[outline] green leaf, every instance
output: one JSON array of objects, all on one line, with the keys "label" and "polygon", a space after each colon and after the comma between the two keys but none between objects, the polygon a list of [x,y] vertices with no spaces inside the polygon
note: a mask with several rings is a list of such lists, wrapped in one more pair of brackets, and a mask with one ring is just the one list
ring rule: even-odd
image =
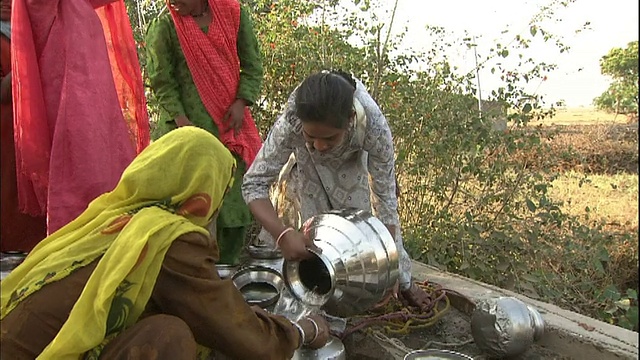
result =
[{"label": "green leaf", "polygon": [[631,304],[630,299],[622,299],[620,300],[615,302],[616,306],[621,309],[625,311],[629,310],[631,306]]},{"label": "green leaf", "polygon": [[603,291],[602,296],[603,298],[615,301],[618,301],[620,298],[620,294],[617,289],[614,285],[610,285]]},{"label": "green leaf", "polygon": [[595,265],[596,271],[600,274],[604,274],[605,272],[604,268],[601,261],[596,259],[593,262],[594,267]]},{"label": "green leaf", "polygon": [[504,272],[505,271],[509,268],[510,264],[508,263],[499,263],[496,267],[497,270],[500,271]]},{"label": "green leaf", "polygon": [[637,291],[634,289],[627,289],[626,296],[631,299],[636,300],[637,300]]},{"label": "green leaf", "polygon": [[537,208],[535,204],[529,199],[526,199],[526,205],[530,212],[535,212]]},{"label": "green leaf", "polygon": [[528,103],[524,105],[523,110],[524,113],[528,113],[531,112],[532,108],[531,104]]},{"label": "green leaf", "polygon": [[599,261],[608,262],[610,261],[610,256],[608,251],[606,248],[603,248],[599,251],[598,256]]},{"label": "green leaf", "polygon": [[615,314],[618,310],[618,306],[615,305],[617,304],[610,304],[604,311],[604,312],[611,315]]},{"label": "green leaf", "polygon": [[538,283],[539,281],[540,280],[536,277],[532,275],[528,274],[524,274],[520,277],[523,279],[531,283]]},{"label": "green leaf", "polygon": [[530,34],[533,36],[535,36],[537,32],[537,27],[535,26],[531,26],[530,29]]},{"label": "green leaf", "polygon": [[465,214],[464,215],[466,219],[469,223],[472,223],[473,222],[473,218],[469,211],[465,211]]}]

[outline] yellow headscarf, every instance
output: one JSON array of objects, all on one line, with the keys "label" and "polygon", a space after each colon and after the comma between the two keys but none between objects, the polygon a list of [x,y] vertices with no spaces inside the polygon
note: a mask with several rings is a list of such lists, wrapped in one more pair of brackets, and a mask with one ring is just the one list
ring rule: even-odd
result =
[{"label": "yellow headscarf", "polygon": [[186,127],[171,131],[139,154],[124,172],[116,188],[94,200],[79,217],[38,244],[22,263],[2,281],[0,318],[4,318],[18,303],[47,284],[62,279],[72,272],[102,256],[68,318],[55,338],[37,359],[77,359],[84,353],[101,344],[106,337],[117,333],[136,322],[148,302],[167,250],[174,239],[188,232],[208,233],[205,227],[214,213],[221,206],[224,195],[231,185],[236,161],[222,143],[206,131],[193,127]]}]

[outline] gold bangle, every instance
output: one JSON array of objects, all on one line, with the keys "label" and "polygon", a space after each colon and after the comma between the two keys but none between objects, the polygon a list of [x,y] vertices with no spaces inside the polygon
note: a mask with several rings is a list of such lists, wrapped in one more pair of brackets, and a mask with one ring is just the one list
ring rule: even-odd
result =
[{"label": "gold bangle", "polygon": [[279,244],[285,234],[291,231],[294,231],[294,228],[292,227],[287,227],[286,229],[281,232],[276,241],[276,248],[279,248]]}]

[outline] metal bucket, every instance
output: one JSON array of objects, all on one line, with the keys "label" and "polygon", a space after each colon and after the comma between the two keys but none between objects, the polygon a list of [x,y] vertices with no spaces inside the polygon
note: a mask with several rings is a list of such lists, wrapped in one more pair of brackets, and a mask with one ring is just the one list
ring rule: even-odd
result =
[{"label": "metal bucket", "polygon": [[328,342],[323,347],[318,349],[302,348],[295,351],[292,360],[346,360],[346,352],[345,347],[341,340],[333,336],[331,336]]},{"label": "metal bucket", "polygon": [[344,317],[356,315],[370,309],[386,297],[392,290],[399,277],[398,253],[393,237],[381,222],[366,211],[349,209],[330,212],[316,216],[308,220],[303,227],[303,231],[315,242],[322,252],[314,252],[313,258],[299,262],[283,261],[283,275],[286,284],[293,296],[307,306],[314,307],[322,307],[328,314]]},{"label": "metal bucket", "polygon": [[473,360],[473,358],[464,354],[452,351],[444,350],[430,349],[428,350],[422,350],[414,351],[408,354],[404,358],[404,360]]},{"label": "metal bucket", "polygon": [[236,272],[239,268],[239,266],[238,265],[216,264],[216,269],[220,278],[223,279],[231,278]]},{"label": "metal bucket", "polygon": [[280,273],[270,268],[259,266],[244,267],[239,270],[232,276],[232,280],[237,288],[238,288],[249,305],[256,305],[262,308],[266,308],[276,303],[284,286]]}]

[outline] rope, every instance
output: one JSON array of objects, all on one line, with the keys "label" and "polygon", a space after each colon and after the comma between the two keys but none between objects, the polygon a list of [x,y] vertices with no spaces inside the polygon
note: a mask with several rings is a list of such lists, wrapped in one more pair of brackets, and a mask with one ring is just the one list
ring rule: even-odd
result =
[{"label": "rope", "polygon": [[359,320],[359,321],[346,329],[340,338],[344,339],[354,332],[375,326],[380,327],[386,334],[407,334],[413,330],[431,327],[437,323],[440,319],[450,308],[450,302],[447,296],[447,291],[437,284],[426,281],[415,283],[428,294],[431,302],[421,310],[415,307],[405,307],[397,300],[392,300],[383,308],[384,314],[380,315],[371,312],[367,315],[352,317]]}]

